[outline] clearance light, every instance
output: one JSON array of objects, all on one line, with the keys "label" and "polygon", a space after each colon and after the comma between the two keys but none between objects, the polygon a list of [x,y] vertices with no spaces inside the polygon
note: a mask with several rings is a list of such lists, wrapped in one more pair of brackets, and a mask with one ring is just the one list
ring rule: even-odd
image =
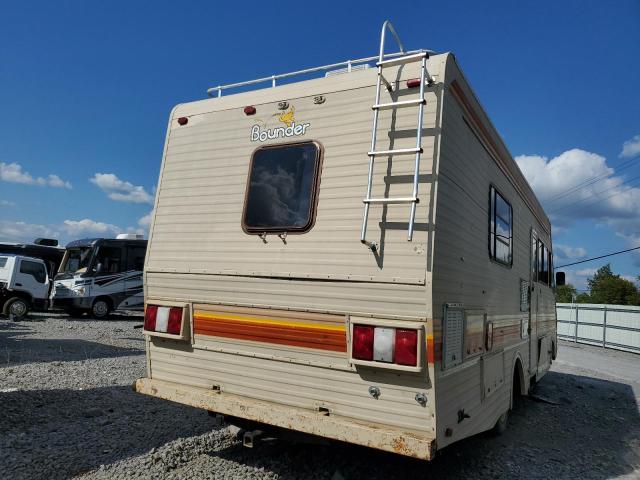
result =
[{"label": "clearance light", "polygon": [[186,117],[182,117],[178,118],[178,124],[182,126],[187,124],[188,122],[188,118]]},{"label": "clearance light", "polygon": [[180,335],[182,327],[183,309],[179,307],[167,307],[151,305],[148,305],[145,310],[144,325],[144,330],[149,332],[166,333],[174,335]]},{"label": "clearance light", "polygon": [[418,78],[414,78],[412,79],[408,79],[406,82],[407,87],[410,88],[416,88],[420,86],[421,80]]},{"label": "clearance light", "polygon": [[247,115],[254,115],[256,112],[256,108],[253,106],[246,106],[244,109],[244,113]]},{"label": "clearance light", "polygon": [[387,327],[377,327],[366,325],[353,325],[352,354],[353,359],[392,364],[403,366],[418,367],[418,330]]}]

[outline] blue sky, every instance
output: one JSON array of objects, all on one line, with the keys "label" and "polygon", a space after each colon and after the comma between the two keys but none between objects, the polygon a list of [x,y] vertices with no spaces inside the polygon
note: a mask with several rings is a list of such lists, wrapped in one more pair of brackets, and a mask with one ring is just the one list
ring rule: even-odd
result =
[{"label": "blue sky", "polygon": [[[454,52],[486,110],[553,218],[556,265],[640,244],[640,160],[640,1],[624,0],[613,2],[587,1],[539,2],[407,2],[400,9],[387,2],[324,2],[313,5],[306,2],[10,2],[0,9],[0,209],[0,240],[31,240],[36,236],[56,234],[63,240],[146,228],[144,218],[150,211],[159,168],[168,114],[176,103],[204,98],[206,87],[376,54],[380,25],[388,16],[395,24],[406,46]],[[640,274],[640,255],[624,255],[610,259],[615,270],[630,277]],[[594,261],[570,270],[570,279],[582,288],[590,270],[603,264]],[[583,187],[566,195],[568,189],[583,182]]]}]

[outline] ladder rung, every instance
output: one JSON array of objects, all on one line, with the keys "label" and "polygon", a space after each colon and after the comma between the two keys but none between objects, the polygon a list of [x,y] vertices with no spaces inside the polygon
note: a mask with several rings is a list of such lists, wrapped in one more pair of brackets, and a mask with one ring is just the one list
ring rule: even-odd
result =
[{"label": "ladder rung", "polygon": [[414,197],[398,197],[396,198],[376,198],[364,199],[362,203],[377,204],[397,204],[416,203],[420,200]]},{"label": "ladder rung", "polygon": [[417,54],[407,55],[388,60],[384,60],[381,62],[377,62],[376,66],[388,67],[410,63],[419,61],[424,58],[428,58],[428,54],[426,52],[422,52]]},{"label": "ladder rung", "polygon": [[415,99],[413,100],[409,100],[405,101],[395,102],[380,104],[376,104],[371,107],[375,110],[383,110],[387,109],[407,107],[414,106],[422,104],[426,104],[426,99]]},{"label": "ladder rung", "polygon": [[386,150],[374,151],[368,152],[368,156],[396,155],[409,154],[422,153],[424,149],[420,148],[408,148],[404,149]]}]

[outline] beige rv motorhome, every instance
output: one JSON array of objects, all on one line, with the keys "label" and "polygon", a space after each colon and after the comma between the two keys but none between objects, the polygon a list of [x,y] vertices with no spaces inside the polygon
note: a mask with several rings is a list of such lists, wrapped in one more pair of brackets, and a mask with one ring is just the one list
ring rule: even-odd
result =
[{"label": "beige rv motorhome", "polygon": [[[557,345],[550,221],[477,99],[452,54],[404,50],[390,24],[384,22],[379,56],[210,89],[212,98],[176,106],[170,116],[145,264],[147,377],[136,381],[137,392],[206,409],[230,420],[282,428],[426,459],[453,442],[493,428],[504,429],[515,396],[524,393],[549,370]],[[324,77],[278,85],[277,81],[301,73],[328,71]],[[400,53],[385,54],[385,33],[389,29],[398,42]],[[268,87],[227,95],[228,89],[265,83]]]}]

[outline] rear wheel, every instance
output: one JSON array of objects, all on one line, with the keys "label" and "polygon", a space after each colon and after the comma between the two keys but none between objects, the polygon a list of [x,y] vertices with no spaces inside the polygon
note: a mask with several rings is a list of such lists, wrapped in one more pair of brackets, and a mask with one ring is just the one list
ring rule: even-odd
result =
[{"label": "rear wheel", "polygon": [[92,308],[92,316],[97,319],[103,319],[107,318],[111,311],[111,307],[109,301],[104,298],[99,298],[94,301]]},{"label": "rear wheel", "polygon": [[22,320],[27,316],[29,309],[29,303],[22,298],[17,297],[13,297],[8,300],[5,304],[4,309],[4,314],[17,321]]}]

